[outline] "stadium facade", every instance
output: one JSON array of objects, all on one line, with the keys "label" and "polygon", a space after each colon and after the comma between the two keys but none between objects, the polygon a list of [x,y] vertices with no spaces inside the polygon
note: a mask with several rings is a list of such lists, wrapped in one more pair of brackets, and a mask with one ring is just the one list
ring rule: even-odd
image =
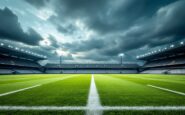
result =
[{"label": "stadium facade", "polygon": [[139,66],[137,63],[133,63],[111,64],[55,64],[49,63],[44,66],[41,66],[38,62],[38,61],[47,59],[45,58],[47,57],[30,51],[28,51],[2,43],[0,43],[0,74],[35,74],[44,73],[48,74],[53,73],[57,74],[76,73],[103,73],[112,74],[110,73],[117,74],[129,74],[144,73],[171,74],[185,74],[185,47],[184,42],[180,42],[179,44],[171,45],[168,47],[161,48],[157,50],[147,52],[147,53],[137,56],[137,59],[140,60],[145,61],[145,64],[143,66]]}]

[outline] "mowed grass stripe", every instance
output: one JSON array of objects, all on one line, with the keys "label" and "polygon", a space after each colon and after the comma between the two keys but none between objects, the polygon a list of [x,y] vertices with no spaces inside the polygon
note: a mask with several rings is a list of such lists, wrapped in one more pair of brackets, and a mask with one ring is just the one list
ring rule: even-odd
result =
[{"label": "mowed grass stripe", "polygon": [[12,79],[5,80],[7,79],[0,80],[0,84],[2,85],[3,84],[10,84],[20,82],[30,81],[35,80],[46,79],[49,77],[42,78],[44,77],[40,77],[32,78],[34,77],[30,77],[26,78],[22,78]]},{"label": "mowed grass stripe", "polygon": [[[119,74],[120,75],[116,74],[113,76],[123,77],[131,79],[137,79],[150,80],[155,81],[168,82],[172,83],[181,84],[185,85],[185,76],[183,75],[169,75],[169,77],[166,76],[168,75],[158,74],[148,74],[150,75],[146,74],[148,75],[144,74],[121,74],[123,75]],[[182,79],[177,79],[176,77],[180,77]]]},{"label": "mowed grass stripe", "polygon": [[[15,93],[23,91],[37,87],[41,86],[43,84],[41,84],[33,86],[20,89],[8,92],[1,94],[0,93],[0,97],[3,96],[9,95]],[[73,76],[69,76],[65,77],[57,80],[64,80],[69,78]]]},{"label": "mowed grass stripe", "polygon": [[[40,78],[29,80],[30,79],[20,82],[10,83],[12,82],[5,84],[0,84],[0,93],[4,93],[9,92],[15,90],[21,89],[27,87],[29,87],[35,85],[41,84],[54,82],[62,79],[66,77],[76,76],[74,75],[70,75],[72,74],[66,75],[57,75],[54,74],[50,75],[33,75],[35,76],[29,75],[31,76],[26,75],[27,77],[25,78],[35,78],[36,76]],[[23,76],[25,75],[20,75],[21,79],[22,77]],[[19,79],[19,76],[16,77]],[[46,77],[41,77],[41,76],[45,76]]]},{"label": "mowed grass stripe", "polygon": [[[142,74],[138,74],[134,76],[132,75],[114,75],[116,76],[112,75],[117,78],[118,78],[132,82],[133,82],[144,85],[152,84],[158,86],[162,87],[166,87],[166,88],[182,92],[185,92],[185,81],[181,81],[175,80],[173,82],[173,78],[172,76],[168,78],[166,77],[165,76],[166,80],[162,77],[165,75],[161,75],[161,78],[160,75],[156,75],[157,78],[153,78],[155,75],[152,74],[151,76],[153,77],[151,79],[150,76],[146,77],[146,75]],[[181,74],[181,79],[184,78],[185,80],[185,76],[182,76]],[[173,76],[176,77],[176,76],[177,75]],[[145,77],[142,76],[144,75]]]},{"label": "mowed grass stripe", "polygon": [[[22,82],[34,80],[49,79],[47,78],[51,79],[49,78],[55,78],[59,76],[54,74],[50,75],[47,75],[42,74],[38,75],[15,75],[15,77],[10,77],[6,76],[8,77],[6,78],[0,76],[0,85],[5,84],[10,84],[18,82]],[[10,76],[12,76],[11,74]]]},{"label": "mowed grass stripe", "polygon": [[3,96],[5,97],[0,97],[0,105],[24,105],[28,106],[43,105],[48,105],[67,106],[86,105],[87,102],[88,92],[90,84],[90,75],[75,75],[75,77],[73,77],[63,80],[50,83],[44,84],[41,86],[33,89],[27,90],[23,92],[19,92],[11,95]]},{"label": "mowed grass stripe", "polygon": [[173,94],[152,88],[149,87],[144,84],[141,84],[136,82],[132,82],[132,80],[128,80],[123,77],[123,78],[112,75],[107,75],[109,74],[105,75],[96,75],[95,79],[98,91],[103,105],[110,106],[116,106],[114,105],[120,106],[124,105],[125,106],[151,106],[149,105],[156,106],[164,106],[168,105],[173,106],[177,105],[177,106],[181,105],[185,105],[185,101],[184,103],[185,98],[182,96],[175,94]]}]

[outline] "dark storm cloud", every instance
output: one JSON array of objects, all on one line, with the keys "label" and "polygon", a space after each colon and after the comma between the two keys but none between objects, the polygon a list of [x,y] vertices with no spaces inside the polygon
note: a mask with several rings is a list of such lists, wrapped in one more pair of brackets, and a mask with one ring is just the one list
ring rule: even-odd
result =
[{"label": "dark storm cloud", "polygon": [[18,20],[18,17],[8,8],[3,8],[5,9],[0,9],[0,20],[1,24],[0,29],[0,39],[7,39],[21,42],[31,45],[38,45],[39,41],[43,39],[42,38],[34,29],[30,28],[29,28],[27,33],[22,30],[24,29],[22,29],[20,24]]},{"label": "dark storm cloud", "polygon": [[[185,9],[184,11],[185,1],[183,0],[117,0],[56,0],[50,1],[50,7],[47,5],[50,0],[25,0],[37,8],[46,8],[51,9],[57,15],[52,15],[47,21],[55,26],[57,31],[64,36],[62,40],[66,41],[61,44],[58,43],[56,39],[51,34],[48,39],[50,40],[52,46],[45,47],[41,47],[45,52],[50,51],[53,53],[56,49],[62,48],[70,53],[74,54],[81,53],[85,55],[78,58],[85,59],[90,59],[98,61],[112,59],[109,57],[116,57],[120,53],[125,53],[129,55],[125,58],[129,58],[130,54],[137,55],[135,54],[140,53],[146,49],[149,49],[161,45],[168,44],[180,40],[185,39],[185,25],[184,21],[185,17]],[[23,32],[21,27],[16,17],[12,12],[13,18],[4,18],[4,22],[9,21],[5,27],[11,27],[8,32],[1,29],[0,33],[4,32],[5,33],[0,35],[6,36],[9,39],[17,39],[17,41],[24,41],[22,36],[27,36],[26,39],[33,34],[37,36],[37,42],[30,43],[32,44],[38,43],[39,35],[33,30],[29,30],[28,33]],[[85,32],[75,23],[78,21],[83,24],[86,31]],[[93,31],[95,34],[87,38],[86,35],[89,33],[84,33],[87,31]],[[27,44],[31,41],[28,39],[27,42]],[[74,40],[65,40],[69,38]],[[1,12],[5,12],[3,9]],[[139,49],[144,48],[143,50]]]},{"label": "dark storm cloud", "polygon": [[48,38],[51,43],[51,46],[57,48],[61,47],[60,44],[59,44],[54,36],[50,35]]},{"label": "dark storm cloud", "polygon": [[[55,12],[58,15],[50,17],[50,21],[56,25],[57,30],[65,35],[73,35],[74,39],[76,38],[75,33],[79,28],[73,25],[77,19],[83,22],[88,29],[94,31],[98,34],[86,40],[73,41],[75,42],[62,44],[63,48],[66,49],[72,53],[82,52],[86,53],[84,57],[80,58],[90,58],[97,61],[109,59],[112,56],[116,56],[120,53],[124,52],[131,52],[135,55],[134,50],[144,47],[151,48],[160,45],[166,44],[183,39],[185,34],[185,25],[184,21],[185,17],[185,12],[183,6],[185,5],[185,1],[167,0],[156,1],[144,0],[116,0],[118,1],[107,0],[55,0],[53,7]],[[42,2],[42,7],[47,2],[45,1],[39,1]],[[59,48],[58,44],[54,44],[53,38],[53,44]],[[93,58],[91,57],[93,54]],[[35,1],[32,2],[35,3]]]},{"label": "dark storm cloud", "polygon": [[146,20],[141,20],[152,16],[159,7],[172,2],[173,0],[152,1],[146,0],[138,1],[140,0],[119,0],[115,1],[109,0],[74,0],[60,0],[58,1],[56,7],[56,11],[61,20],[61,18],[66,18],[70,19],[77,18],[83,19],[89,28],[96,30],[97,32],[104,33],[112,32],[120,30],[126,29],[130,26],[141,21],[145,21]]},{"label": "dark storm cloud", "polygon": [[102,49],[105,45],[106,44],[104,40],[100,39],[96,39],[92,38],[94,39],[80,41],[78,42],[67,43],[63,44],[63,46],[64,48],[69,50],[70,51],[74,53],[76,52],[80,52],[92,50],[97,49]]},{"label": "dark storm cloud", "polygon": [[[58,20],[70,20],[81,19],[86,25],[90,29],[92,29],[97,32],[99,36],[105,38],[98,42],[92,39],[85,41],[80,41],[76,43],[66,44],[71,51],[76,52],[92,50],[96,49],[98,44],[102,43],[99,48],[98,52],[107,55],[117,55],[118,53],[125,52],[146,46],[154,47],[155,46],[165,44],[173,41],[182,39],[184,23],[183,22],[184,17],[184,13],[183,9],[184,1],[167,0],[159,1],[144,0],[140,1],[136,0],[117,0],[119,1],[103,0],[92,1],[84,0],[77,1],[69,0],[60,0],[56,6],[60,6],[62,7],[57,7],[56,12],[58,15]],[[166,7],[165,6],[170,8],[166,8],[166,12],[172,10],[170,13],[171,17],[165,17],[165,11],[161,12],[158,10]],[[57,29],[62,33],[70,32],[66,30],[66,28]],[[178,18],[178,22],[174,21],[177,16]],[[123,35],[119,33],[126,33]],[[109,44],[106,42],[109,41]]]},{"label": "dark storm cloud", "polygon": [[41,8],[45,6],[47,2],[51,1],[49,0],[25,0],[25,1],[34,6],[37,8]]},{"label": "dark storm cloud", "polygon": [[65,26],[67,27],[59,26],[58,25],[57,30],[62,33],[65,34],[74,34],[74,33],[76,30],[77,29],[74,25],[70,24],[70,25]]},{"label": "dark storm cloud", "polygon": [[[185,17],[185,13],[184,9],[185,1],[178,1],[171,3],[173,1],[165,1],[163,4],[158,1],[152,1],[150,5],[149,1],[142,2],[144,1],[131,1],[128,6],[124,6],[127,8],[122,7],[113,13],[111,18],[108,18],[102,14],[101,21],[96,17],[92,16],[96,15],[101,12],[101,10],[95,14],[86,14],[88,19],[88,23],[86,23],[89,28],[94,30],[100,33],[99,36],[104,39],[98,39],[98,41],[91,39],[77,43],[65,44],[69,49],[74,52],[89,51],[94,50],[95,54],[93,56],[97,58],[97,60],[101,59],[97,56],[100,55],[101,57],[106,56],[117,56],[119,53],[132,51],[146,46],[148,48],[170,43],[180,40],[184,39],[185,31],[185,25],[184,21]],[[112,25],[110,26],[109,24],[107,20],[112,20]],[[85,17],[85,13],[78,13],[84,15]],[[97,20],[98,19],[97,23],[92,23]],[[89,58],[87,54],[87,56],[82,58]],[[148,7],[152,4],[152,8]],[[156,4],[153,7],[152,3]],[[132,8],[135,8],[132,13]],[[136,9],[136,14],[133,13]],[[132,52],[136,55],[137,53]],[[142,8],[146,5],[144,9]],[[122,16],[120,15],[122,11]],[[89,22],[89,17],[91,18]],[[107,58],[102,58],[103,60]],[[99,46],[97,49],[97,45]],[[104,34],[101,33],[104,32]],[[93,26],[90,25],[95,25]]]}]

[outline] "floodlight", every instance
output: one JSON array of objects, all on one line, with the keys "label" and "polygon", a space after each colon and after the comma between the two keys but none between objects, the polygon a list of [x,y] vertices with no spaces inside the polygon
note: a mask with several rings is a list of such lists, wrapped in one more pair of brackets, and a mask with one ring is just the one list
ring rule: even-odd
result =
[{"label": "floodlight", "polygon": [[0,45],[3,46],[4,46],[4,43],[1,43]]},{"label": "floodlight", "polygon": [[119,53],[121,54],[117,55],[121,57],[121,64],[123,64],[123,61],[124,53]]},{"label": "floodlight", "polygon": [[179,43],[182,45],[185,43],[183,41]]},{"label": "floodlight", "polygon": [[123,57],[124,55],[124,53],[120,53],[119,56]]},{"label": "floodlight", "polygon": [[173,44],[169,46],[172,48],[175,46]]}]

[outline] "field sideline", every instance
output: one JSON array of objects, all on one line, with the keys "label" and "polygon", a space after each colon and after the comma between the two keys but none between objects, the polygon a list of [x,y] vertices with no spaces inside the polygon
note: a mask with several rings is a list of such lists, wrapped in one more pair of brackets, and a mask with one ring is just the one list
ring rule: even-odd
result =
[{"label": "field sideline", "polygon": [[100,115],[107,114],[105,115],[138,114],[185,114],[185,75],[166,75],[144,74],[93,74],[95,75],[87,74],[49,74],[41,75],[0,75],[0,114],[64,114],[75,115],[92,114]]}]

